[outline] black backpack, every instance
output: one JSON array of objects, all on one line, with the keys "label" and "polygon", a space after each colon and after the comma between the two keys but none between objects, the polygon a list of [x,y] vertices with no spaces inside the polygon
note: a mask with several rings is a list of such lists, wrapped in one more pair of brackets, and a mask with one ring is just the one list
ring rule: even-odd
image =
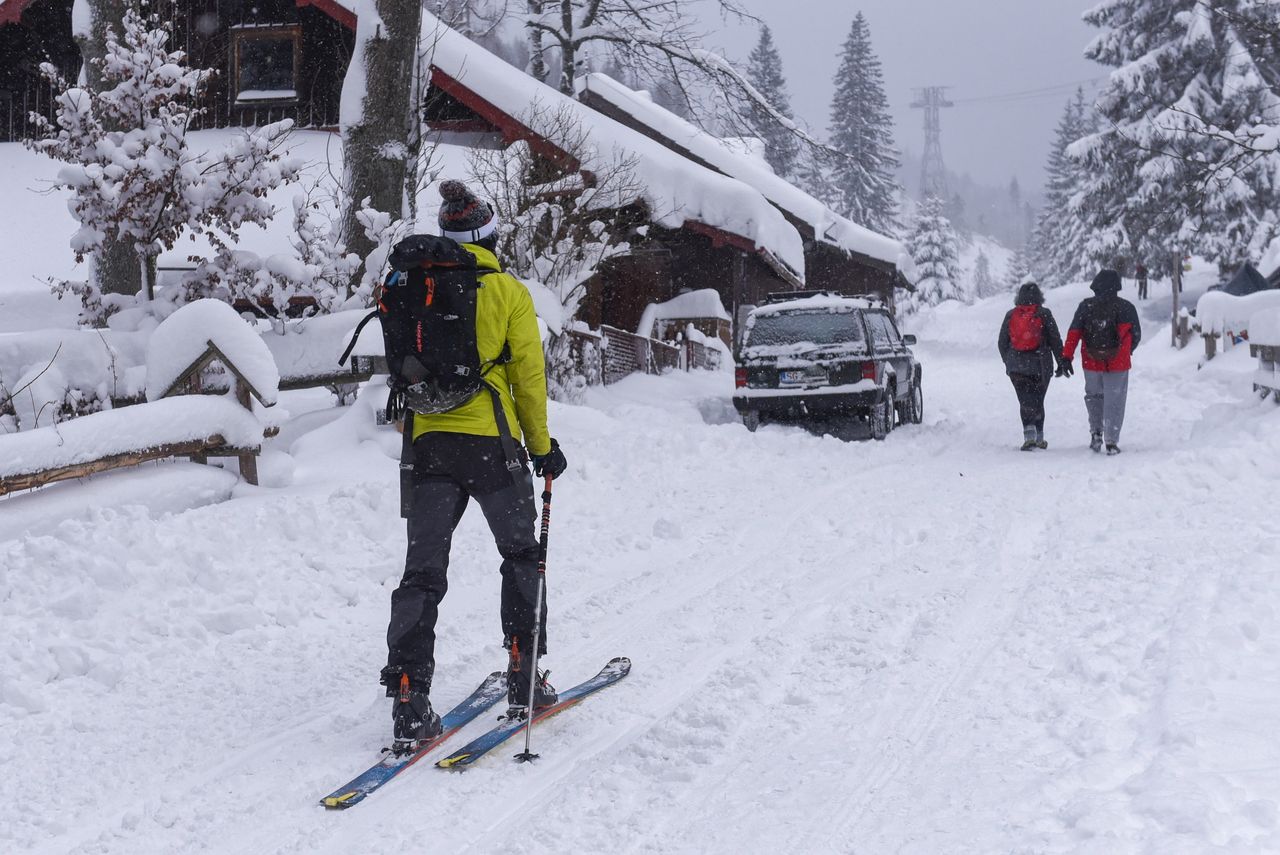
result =
[{"label": "black backpack", "polygon": [[1119,353],[1121,344],[1118,327],[1119,323],[1118,317],[1119,307],[1113,299],[1093,305],[1084,320],[1082,334],[1084,345],[1092,358],[1105,362],[1110,361]]},{"label": "black backpack", "polygon": [[365,323],[377,316],[381,323],[391,391],[387,409],[387,419],[397,421],[409,410],[422,414],[437,414],[454,410],[470,401],[485,388],[484,374],[494,365],[506,361],[503,357],[485,367],[481,364],[476,336],[476,306],[480,272],[472,255],[452,239],[415,234],[397,243],[389,256],[392,271],[376,295],[377,309],[361,322],[339,364],[345,362]]}]

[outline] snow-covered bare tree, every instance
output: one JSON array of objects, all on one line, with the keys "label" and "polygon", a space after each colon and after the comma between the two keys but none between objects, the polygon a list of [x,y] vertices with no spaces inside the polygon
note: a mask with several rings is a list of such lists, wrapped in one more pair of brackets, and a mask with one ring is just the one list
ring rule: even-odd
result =
[{"label": "snow-covered bare tree", "polygon": [[836,202],[841,213],[857,223],[886,234],[893,234],[898,230],[897,205],[898,184],[895,177],[899,162],[894,144],[892,121],[884,88],[881,64],[872,47],[870,29],[860,11],[855,17],[842,51],[831,109],[830,139],[832,147],[844,156],[831,159],[832,179],[839,196]]},{"label": "snow-covered bare tree", "polygon": [[916,267],[916,290],[909,300],[908,310],[915,310],[962,297],[959,286],[960,270],[954,232],[943,212],[945,203],[937,197],[930,197],[921,203],[907,243]]},{"label": "snow-covered bare tree", "polygon": [[559,329],[548,347],[549,377],[553,393],[562,399],[575,397],[582,385],[570,355],[570,339],[559,333],[570,326],[585,295],[588,282],[608,259],[628,251],[627,235],[637,223],[629,204],[639,195],[634,158],[617,151],[600,151],[585,128],[571,112],[533,105],[521,121],[544,138],[556,139],[557,147],[581,167],[567,172],[548,162],[522,140],[504,149],[476,149],[472,155],[471,172],[496,211],[497,253],[508,270],[520,278],[541,283],[556,296],[560,304]]},{"label": "snow-covered bare tree", "polygon": [[394,0],[355,0],[353,7],[357,15],[355,46],[343,85],[340,116],[344,155],[343,241],[363,259],[379,249],[368,234],[366,209],[385,214],[397,222],[411,216],[410,190],[416,183],[421,142],[419,112],[414,100],[420,84],[418,78],[422,5]]},{"label": "snow-covered bare tree", "polygon": [[1242,150],[1232,139],[1248,138],[1257,127],[1280,122],[1279,57],[1242,35],[1240,19],[1260,13],[1276,17],[1275,4],[1256,0],[1106,0],[1087,12],[1084,20],[1103,31],[1086,50],[1086,56],[1115,69],[1096,103],[1105,125],[1069,149],[1088,166],[1089,180],[1072,203],[1091,232],[1089,250],[1094,263],[1125,267],[1142,260],[1155,276],[1169,272],[1180,249],[1195,250],[1229,268],[1258,253],[1276,232],[1276,207],[1280,194],[1280,158]]},{"label": "snow-covered bare tree", "polygon": [[[195,107],[212,72],[188,68],[183,52],[167,50],[171,32],[159,19],[127,10],[122,34],[108,33],[105,54],[99,67],[100,89],[90,91],[67,82],[51,64],[42,65],[42,72],[58,91],[56,124],[33,116],[44,136],[30,146],[68,165],[59,172],[56,187],[70,191],[69,207],[80,225],[70,244],[79,261],[113,240],[129,247],[138,259],[141,276],[130,291],[153,297],[156,257],[185,234],[202,234],[220,251],[238,240],[238,231],[244,224],[265,224],[276,214],[267,192],[296,180],[302,162],[282,152],[292,122],[286,121],[237,133],[218,150],[208,151],[192,142],[189,129],[201,112]],[[86,282],[55,283],[55,291],[80,295],[85,308],[84,321],[99,323],[131,298],[103,293],[97,276]]]},{"label": "snow-covered bare tree", "polygon": [[[763,25],[756,45],[749,57],[747,76],[751,83],[779,113],[793,119],[780,55],[774,44],[770,27]],[[779,124],[770,112],[753,103],[750,107],[748,119],[755,133],[764,141],[766,159],[779,176],[789,177],[794,174],[799,145],[797,138],[791,130]]]},{"label": "snow-covered bare tree", "polygon": [[1067,104],[1058,125],[1046,165],[1045,201],[1033,232],[1029,249],[1031,261],[1042,277],[1040,284],[1046,287],[1056,287],[1085,277],[1087,253],[1086,248],[1087,238],[1081,218],[1071,207],[1071,200],[1080,190],[1085,180],[1081,163],[1067,156],[1067,149],[1092,131],[1091,110],[1082,89]]}]

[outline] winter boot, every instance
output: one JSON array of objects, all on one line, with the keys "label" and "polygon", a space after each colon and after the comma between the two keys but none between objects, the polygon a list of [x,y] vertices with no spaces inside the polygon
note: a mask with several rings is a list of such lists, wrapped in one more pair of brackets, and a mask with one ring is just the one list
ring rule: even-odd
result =
[{"label": "winter boot", "polygon": [[[518,643],[512,641],[507,672],[509,705],[522,711],[527,707],[529,699],[529,665],[519,648]],[[558,702],[558,692],[546,681],[550,671],[543,670],[538,673],[534,686],[534,708],[538,709],[554,705]]]},{"label": "winter boot", "polygon": [[1036,431],[1036,447],[1041,450],[1047,450],[1048,444],[1044,437],[1043,429],[1038,427]]},{"label": "winter boot", "polygon": [[1026,439],[1019,449],[1022,451],[1033,451],[1039,447],[1035,439]]},{"label": "winter boot", "polygon": [[407,674],[402,674],[392,710],[394,738],[396,744],[427,741],[437,736],[442,732],[441,718],[431,708],[427,691],[421,691],[413,687]]},{"label": "winter boot", "polygon": [[1102,451],[1103,445],[1102,433],[1091,433],[1090,448],[1093,452],[1098,453]]},{"label": "winter boot", "polygon": [[1120,455],[1121,450],[1117,443],[1106,443],[1106,454],[1110,456]]}]

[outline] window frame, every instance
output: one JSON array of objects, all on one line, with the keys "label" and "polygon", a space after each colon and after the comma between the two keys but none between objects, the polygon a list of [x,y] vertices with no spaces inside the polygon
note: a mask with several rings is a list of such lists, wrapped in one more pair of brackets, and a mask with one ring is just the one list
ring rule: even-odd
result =
[{"label": "window frame", "polygon": [[[232,70],[230,92],[232,106],[246,108],[274,105],[296,104],[299,100],[299,87],[301,71],[302,35],[300,24],[285,24],[253,25],[235,25],[231,29],[231,62]],[[241,83],[241,54],[244,43],[248,42],[273,40],[292,42],[292,97],[277,98],[243,99],[240,94],[244,89]]]}]

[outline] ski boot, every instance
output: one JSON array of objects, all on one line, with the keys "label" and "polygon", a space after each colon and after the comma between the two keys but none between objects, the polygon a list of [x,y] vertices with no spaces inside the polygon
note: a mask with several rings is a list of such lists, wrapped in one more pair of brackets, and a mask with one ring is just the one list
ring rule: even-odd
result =
[{"label": "ski boot", "polygon": [[[392,751],[397,754],[415,749],[419,743],[435,738],[443,731],[440,716],[432,710],[427,692],[414,689],[407,674],[402,673],[392,710],[394,739]],[[391,694],[391,685],[387,692]]]},{"label": "ski boot", "polygon": [[1101,433],[1091,433],[1090,446],[1091,452],[1100,453],[1103,447],[1103,438]]},{"label": "ski boot", "polygon": [[[528,663],[524,659],[517,643],[513,640],[511,646],[507,672],[509,708],[507,714],[507,718],[522,718],[526,716],[529,699]],[[540,670],[537,675],[534,685],[534,710],[552,706],[558,702],[558,694],[548,681],[549,670]]]}]

